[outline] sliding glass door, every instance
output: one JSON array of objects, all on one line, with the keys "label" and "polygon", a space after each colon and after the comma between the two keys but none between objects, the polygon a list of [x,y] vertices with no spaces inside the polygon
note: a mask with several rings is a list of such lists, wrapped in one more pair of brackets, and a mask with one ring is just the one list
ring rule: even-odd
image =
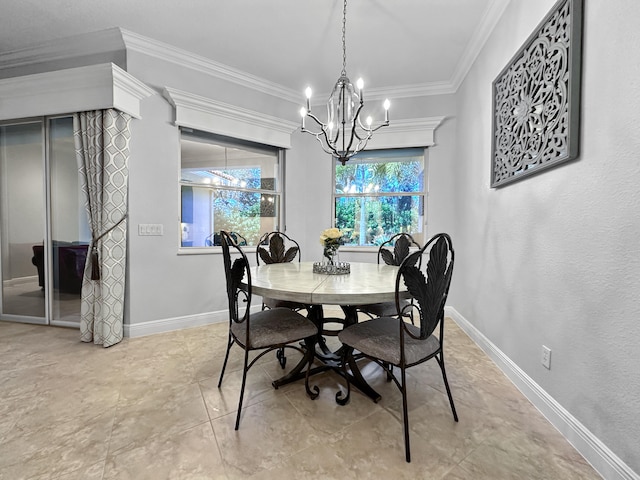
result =
[{"label": "sliding glass door", "polygon": [[60,117],[0,126],[0,226],[2,257],[2,294],[0,308],[1,319],[66,326],[78,326],[80,315],[80,293],[89,240],[88,230],[73,143],[72,117]]},{"label": "sliding glass door", "polygon": [[45,293],[43,289],[45,271],[44,267],[47,257],[43,242],[45,235],[45,196],[44,127],[41,121],[0,126],[0,218],[2,281],[2,319],[18,320],[36,323],[46,323],[46,310]]},{"label": "sliding glass door", "polygon": [[90,235],[79,176],[74,146],[72,117],[49,119],[47,128],[48,160],[48,174],[50,198],[49,218],[53,273],[53,288],[51,292],[52,300],[50,318],[52,324],[80,326],[80,297],[85,264],[90,240]]}]

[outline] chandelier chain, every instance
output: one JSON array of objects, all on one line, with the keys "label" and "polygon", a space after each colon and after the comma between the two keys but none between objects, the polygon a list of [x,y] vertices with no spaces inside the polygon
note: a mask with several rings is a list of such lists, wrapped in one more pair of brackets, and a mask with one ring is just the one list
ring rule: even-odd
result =
[{"label": "chandelier chain", "polygon": [[[299,109],[302,118],[301,131],[313,135],[320,144],[322,150],[331,155],[344,165],[352,157],[365,149],[373,133],[381,128],[389,125],[389,101],[385,100],[383,106],[385,111],[384,121],[376,126],[372,126],[373,121],[371,117],[366,118],[366,125],[361,122],[360,115],[364,106],[363,95],[363,83],[361,78],[356,82],[357,90],[347,77],[346,70],[346,22],[347,0],[343,0],[342,40],[343,62],[341,76],[335,84],[327,103],[327,123],[322,122],[311,110],[311,88],[307,87],[305,91],[306,99],[306,107]],[[305,118],[310,118],[320,129],[315,132],[306,128]]]},{"label": "chandelier chain", "polygon": [[342,37],[343,53],[343,67],[341,72],[342,76],[346,76],[346,18],[347,0],[344,0],[343,15]]}]

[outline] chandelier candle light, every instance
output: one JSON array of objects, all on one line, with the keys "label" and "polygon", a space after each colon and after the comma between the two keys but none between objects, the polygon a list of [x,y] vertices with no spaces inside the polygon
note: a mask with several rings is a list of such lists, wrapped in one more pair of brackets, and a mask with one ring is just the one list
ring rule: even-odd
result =
[{"label": "chandelier candle light", "polygon": [[[360,114],[364,105],[363,98],[363,80],[359,79],[356,84],[357,92],[346,73],[346,16],[347,0],[344,1],[342,34],[343,64],[341,74],[333,89],[327,104],[327,123],[323,123],[311,111],[311,99],[312,91],[310,87],[306,87],[306,107],[300,108],[300,114],[302,118],[301,131],[315,136],[325,152],[334,156],[344,165],[354,155],[364,149],[375,131],[389,124],[389,111],[390,103],[387,98],[384,102],[385,118],[383,123],[372,128],[373,119],[369,116],[366,120],[366,126],[361,123]],[[311,118],[320,128],[320,132],[314,132],[307,129],[305,123],[305,117]]]}]

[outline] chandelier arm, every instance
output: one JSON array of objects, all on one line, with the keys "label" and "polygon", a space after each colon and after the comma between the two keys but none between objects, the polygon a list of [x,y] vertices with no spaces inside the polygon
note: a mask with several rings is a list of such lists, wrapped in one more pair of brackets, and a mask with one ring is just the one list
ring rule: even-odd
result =
[{"label": "chandelier arm", "polygon": [[[308,133],[316,137],[316,139],[320,144],[322,148],[326,153],[338,156],[338,151],[333,147],[331,142],[327,135],[327,126],[322,122],[313,114],[311,112],[307,112],[307,116],[311,117],[321,128],[321,132],[314,132],[305,128],[302,128],[301,131]],[[324,144],[320,137],[322,136],[324,139]]]},{"label": "chandelier arm", "polygon": [[366,147],[368,141],[368,137],[367,139],[360,139],[352,152],[349,156],[348,158],[350,158],[354,155],[355,155],[361,151]]},{"label": "chandelier arm", "polygon": [[371,128],[369,127],[365,127],[362,123],[360,117],[358,117],[358,123],[360,127],[363,131],[370,132],[371,132]]},{"label": "chandelier arm", "polygon": [[371,132],[367,129],[365,129],[365,132],[368,134],[364,137],[361,137],[356,131],[355,137],[360,141],[367,139],[368,140],[371,136]]},{"label": "chandelier arm", "polygon": [[329,146],[329,148],[327,148],[320,137],[320,133],[314,135],[316,139],[320,144],[323,151],[328,154],[334,156],[339,157],[338,152]]},{"label": "chandelier arm", "polygon": [[326,124],[325,124],[318,119],[314,114],[309,111],[305,115],[313,119],[319,127],[320,126],[323,130],[326,128]]},{"label": "chandelier arm", "polygon": [[304,129],[305,132],[310,134],[315,137],[315,139],[319,142],[322,149],[325,153],[332,155],[338,156],[337,151],[336,151],[330,147],[330,145],[327,147],[323,141],[321,137],[323,134],[323,132],[319,132],[317,133]]},{"label": "chandelier arm", "polygon": [[331,149],[331,152],[337,156],[339,156],[337,150],[334,146],[335,140],[334,142],[330,141],[325,128],[322,131],[327,147]]},{"label": "chandelier arm", "polygon": [[[331,145],[327,140],[326,132],[323,129],[319,132],[315,132],[308,130],[306,128],[300,131],[313,135],[320,144],[324,152],[331,155],[338,157],[339,155],[337,151]],[[323,140],[324,137],[324,142]]]},{"label": "chandelier arm", "polygon": [[372,133],[380,129],[381,128],[385,127],[389,125],[389,121],[386,121],[378,126],[372,129],[371,128],[371,133]]}]

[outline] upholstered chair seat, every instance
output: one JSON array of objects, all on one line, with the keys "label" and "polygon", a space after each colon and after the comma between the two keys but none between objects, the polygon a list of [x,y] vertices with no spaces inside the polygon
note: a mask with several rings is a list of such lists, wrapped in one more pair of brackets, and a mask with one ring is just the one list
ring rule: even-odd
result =
[{"label": "upholstered chair seat", "polygon": [[231,326],[232,333],[236,340],[243,348],[256,349],[267,348],[273,345],[295,342],[317,334],[317,327],[306,318],[294,311],[286,308],[277,308],[260,311],[251,315],[251,326],[250,345],[244,345],[246,337],[246,322],[240,323],[233,323]]}]

